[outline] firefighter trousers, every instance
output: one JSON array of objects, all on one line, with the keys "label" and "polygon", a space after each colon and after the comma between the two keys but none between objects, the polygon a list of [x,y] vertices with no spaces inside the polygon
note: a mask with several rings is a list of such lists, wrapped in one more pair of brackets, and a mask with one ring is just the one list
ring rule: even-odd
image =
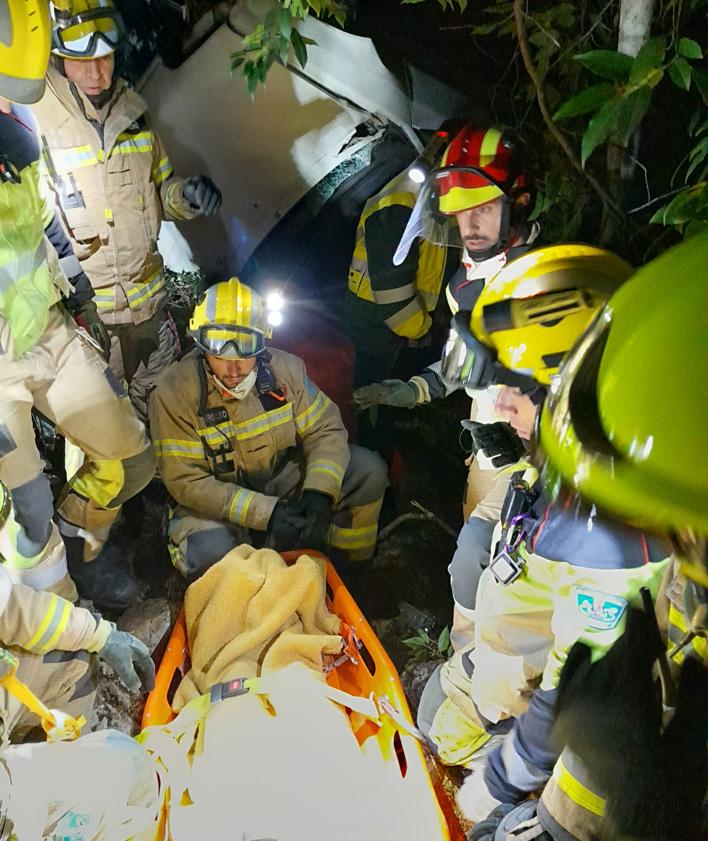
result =
[{"label": "firefighter trousers", "polygon": [[[12,535],[4,534],[2,550],[6,569],[13,578],[37,589],[51,590],[73,601],[77,593],[68,575],[66,557],[56,526],[52,523],[53,497],[35,441],[30,411],[35,407],[55,424],[60,433],[85,453],[86,461],[68,483],[58,500],[56,518],[60,534],[83,539],[83,560],[90,561],[97,556],[123,503],[147,485],[155,471],[154,455],[143,425],[137,418],[122,387],[93,346],[83,336],[61,304],[50,309],[48,325],[37,345],[17,359],[10,353],[0,353],[0,383],[4,396],[0,408],[0,479],[10,491],[15,529]],[[12,347],[7,324],[0,321],[0,347]]]},{"label": "firefighter trousers", "polygon": [[120,382],[126,382],[130,400],[140,420],[147,426],[147,407],[150,394],[154,388],[157,376],[169,365],[177,359],[180,351],[180,343],[176,325],[168,310],[164,307],[146,321],[139,324],[107,325],[111,340],[111,351],[109,366]]},{"label": "firefighter trousers", "polygon": [[[377,538],[379,513],[387,483],[386,465],[376,453],[357,446],[350,446],[351,458],[343,480],[340,497],[334,508],[330,539],[334,561],[338,557],[345,561],[360,562],[370,559],[374,554]],[[259,542],[257,533],[250,534],[248,529],[199,517],[198,513],[178,505],[171,516],[168,529],[169,549],[174,565],[190,580],[196,578],[231,550],[242,543]],[[284,497],[292,495],[292,476],[290,471],[283,471],[283,483],[287,486],[279,488],[279,477],[275,477],[268,485],[267,494]],[[295,495],[300,493],[303,473],[295,489]]]}]

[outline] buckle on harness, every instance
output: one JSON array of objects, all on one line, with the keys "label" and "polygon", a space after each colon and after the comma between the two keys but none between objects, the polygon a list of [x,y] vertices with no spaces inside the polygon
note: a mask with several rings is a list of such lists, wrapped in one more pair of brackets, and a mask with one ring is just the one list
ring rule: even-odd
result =
[{"label": "buckle on harness", "polygon": [[229,698],[247,694],[249,691],[247,684],[248,679],[243,677],[234,679],[230,681],[213,685],[210,690],[210,703],[215,704]]},{"label": "buckle on harness", "polygon": [[343,639],[343,646],[341,654],[328,662],[324,666],[324,673],[327,675],[347,661],[354,665],[358,665],[358,651],[362,648],[362,644],[352,627],[342,622],[340,628],[340,635]]}]

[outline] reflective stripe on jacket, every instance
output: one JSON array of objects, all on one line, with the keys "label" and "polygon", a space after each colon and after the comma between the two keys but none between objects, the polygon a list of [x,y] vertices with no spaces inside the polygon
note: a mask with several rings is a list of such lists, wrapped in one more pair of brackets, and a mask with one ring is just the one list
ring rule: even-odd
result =
[{"label": "reflective stripe on jacket", "polygon": [[432,324],[430,314],[435,308],[451,268],[447,248],[419,239],[401,266],[393,265],[392,258],[416,201],[417,190],[405,171],[398,175],[366,203],[358,224],[355,247],[349,273],[348,288],[359,300],[371,303],[371,318],[385,323],[390,330],[403,338],[418,339],[426,335]]},{"label": "reflective stripe on jacket", "polygon": [[116,83],[114,95],[102,121],[87,98],[54,68],[50,68],[45,96],[35,109],[42,134],[42,151],[45,180],[83,268],[96,291],[95,300],[104,321],[110,324],[139,323],[148,319],[157,311],[165,297],[163,262],[156,247],[162,218],[191,219],[197,214],[182,198],[181,189],[183,181],[175,176],[167,154],[147,115],[147,104],[121,80]]},{"label": "reflective stripe on jacket", "polygon": [[[10,114],[0,112],[0,151],[3,156],[3,178],[0,182],[0,332],[4,335],[2,353],[18,356],[34,347],[46,328],[49,309],[69,290],[65,279],[59,270],[56,258],[49,254],[44,228],[51,215],[39,190],[38,157],[39,151],[38,140],[29,123]],[[3,327],[9,328],[11,342],[7,341]]]},{"label": "reflective stripe on jacket", "polygon": [[111,630],[110,624],[97,618],[86,609],[77,607],[57,595],[44,591],[37,591],[23,584],[14,582],[0,563],[0,644],[4,647],[17,647],[35,654],[41,654],[55,650],[73,651],[84,650],[101,650]]},{"label": "reflective stripe on jacket", "polygon": [[[304,466],[305,478],[302,488],[320,491],[337,499],[349,460],[347,437],[338,408],[307,377],[303,360],[283,351],[271,350],[271,368],[285,399],[260,399],[255,389],[244,399],[238,400],[218,389],[209,373],[202,379],[199,368],[207,370],[202,356],[191,354],[161,374],[149,405],[150,424],[161,477],[174,500],[202,517],[230,522],[258,530],[265,530],[278,497],[268,493],[269,481],[277,474],[282,474],[295,459]],[[199,416],[202,382],[206,388],[203,413]],[[294,470],[294,487],[301,473]]]}]

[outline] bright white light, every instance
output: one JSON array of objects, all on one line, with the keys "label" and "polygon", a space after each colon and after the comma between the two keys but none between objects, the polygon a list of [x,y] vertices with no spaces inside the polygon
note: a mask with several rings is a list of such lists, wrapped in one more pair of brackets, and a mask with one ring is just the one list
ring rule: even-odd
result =
[{"label": "bright white light", "polygon": [[268,324],[273,327],[277,327],[281,325],[283,321],[283,313],[279,310],[272,310],[268,313],[267,318]]},{"label": "bright white light", "polygon": [[410,180],[417,184],[421,184],[425,181],[426,175],[423,169],[419,166],[414,166],[410,168],[408,175],[409,175]]},{"label": "bright white light", "polygon": [[283,309],[285,304],[284,298],[281,292],[276,290],[267,294],[265,302],[267,309],[279,311]]}]

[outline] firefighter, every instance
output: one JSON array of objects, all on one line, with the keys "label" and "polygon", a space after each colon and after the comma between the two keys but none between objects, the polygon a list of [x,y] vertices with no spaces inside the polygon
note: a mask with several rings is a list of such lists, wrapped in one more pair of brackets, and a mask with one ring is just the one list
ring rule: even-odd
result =
[{"label": "firefighter", "polygon": [[71,712],[87,711],[95,686],[95,652],[133,690],[151,686],[155,670],[145,646],[101,618],[47,590],[52,589],[76,596],[67,572],[63,546],[51,521],[51,497],[33,441],[30,408],[38,403],[95,458],[125,459],[123,477],[112,485],[101,481],[102,462],[93,460],[99,495],[83,495],[91,487],[69,488],[63,501],[84,513],[79,520],[88,538],[87,509],[101,510],[131,482],[147,481],[155,468],[152,453],[143,429],[126,400],[118,398],[105,374],[105,363],[98,352],[77,334],[76,325],[62,303],[70,288],[44,240],[35,136],[8,106],[8,99],[29,104],[41,95],[49,52],[50,27],[47,3],[41,0],[20,3],[0,3],[3,43],[0,59],[0,131],[0,276],[3,282],[0,297],[0,381],[3,387],[1,432],[0,481],[0,537],[4,562],[0,567],[0,645],[12,647],[13,654],[3,653],[0,669],[0,699],[3,752],[0,756],[0,794],[3,833],[20,838],[74,835],[80,825],[83,838],[99,838],[125,831],[135,836],[155,819],[157,792],[154,768],[143,750],[127,736],[111,730],[87,736],[74,743],[6,745],[34,722],[4,688],[19,659],[19,676],[50,705],[64,705]]},{"label": "firefighter", "polygon": [[[491,540],[491,525],[474,516],[464,527],[452,573],[462,580],[452,586],[471,600],[465,604],[474,619],[474,640],[436,671],[426,686],[419,710],[419,727],[427,733],[444,761],[478,769],[486,762],[496,772],[500,742],[508,751],[502,756],[521,781],[536,780],[539,772],[528,763],[526,741],[511,760],[505,734],[516,717],[542,720],[552,702],[558,675],[568,649],[580,635],[590,634],[597,651],[611,645],[624,609],[644,585],[655,593],[670,554],[662,542],[582,508],[568,509],[548,499],[536,485],[530,471],[512,471],[495,540]],[[531,251],[508,265],[483,289],[472,313],[460,313],[455,319],[442,365],[451,380],[480,383],[524,378],[531,371],[537,384],[551,384],[561,361],[613,291],[631,274],[631,267],[617,256],[588,245],[563,245]],[[476,594],[466,587],[465,576],[478,585]],[[472,776],[479,783],[483,775],[476,771]]]},{"label": "firefighter", "polygon": [[[662,654],[651,612],[630,614],[625,635],[598,661],[594,632],[588,631],[571,651],[560,680],[554,750],[543,749],[551,726],[550,708],[540,729],[531,717],[522,717],[485,776],[488,794],[498,802],[516,803],[550,776],[540,800],[524,802],[502,819],[500,808],[473,837],[493,841],[532,838],[542,841],[591,841],[596,838],[640,838],[649,841],[696,841],[706,837],[705,795],[708,782],[708,562],[706,557],[707,513],[705,420],[708,409],[705,389],[692,390],[692,400],[682,399],[705,368],[708,357],[704,280],[708,234],[702,233],[669,251],[644,267],[614,296],[568,358],[543,408],[539,425],[539,458],[544,484],[565,506],[592,505],[599,512],[670,537],[674,552],[657,600],[656,615],[665,640]],[[520,745],[527,745],[526,764],[539,770],[533,785],[523,784],[513,769]],[[473,798],[462,797],[475,817],[482,811],[478,790]],[[654,673],[659,658],[664,699],[656,694]],[[622,610],[617,631],[625,624]]]},{"label": "firefighter", "polygon": [[196,306],[188,330],[197,345],[195,351],[163,373],[150,400],[150,418],[160,474],[175,503],[169,527],[169,546],[175,566],[190,579],[196,578],[234,546],[266,537],[278,549],[331,547],[335,559],[358,562],[371,559],[376,545],[378,516],[386,484],[386,466],[376,454],[362,448],[349,446],[338,409],[308,377],[302,360],[283,351],[266,349],[265,341],[269,333],[264,302],[259,295],[234,277],[209,288]]},{"label": "firefighter", "polygon": [[[463,260],[446,289],[447,302],[453,313],[461,309],[470,311],[486,280],[492,277],[511,259],[525,252],[538,235],[538,226],[526,223],[533,190],[528,158],[521,140],[499,127],[479,128],[470,124],[458,132],[447,146],[439,167],[432,172],[420,194],[394,256],[395,261],[410,261],[411,248],[425,249],[446,247]],[[443,380],[438,362],[407,380],[388,379],[358,388],[354,394],[355,403],[363,410],[379,405],[410,409],[447,396],[455,388]],[[480,453],[471,458],[463,508],[465,520],[493,487],[497,474],[490,459]],[[498,386],[485,389],[467,389],[472,401],[471,419],[485,423],[507,419],[504,414],[496,411],[494,404],[500,390]]]},{"label": "firefighter", "polygon": [[348,290],[345,300],[346,328],[356,349],[354,386],[358,387],[392,376],[410,376],[439,355],[442,337],[435,337],[434,318],[442,308],[441,325],[448,320],[442,293],[457,268],[456,252],[443,244],[420,239],[413,242],[404,260],[398,265],[393,264],[393,256],[409,221],[421,188],[423,166],[436,163],[449,134],[441,128],[435,135],[415,164],[398,174],[366,202],[357,226],[356,240],[348,277]]},{"label": "firefighter", "polygon": [[164,265],[156,246],[162,219],[188,220],[217,212],[222,196],[209,177],[199,175],[184,179],[176,177],[166,151],[148,115],[145,101],[114,73],[115,53],[122,35],[122,24],[111,0],[72,0],[69,11],[55,10],[52,41],[53,60],[48,71],[46,92],[35,108],[40,127],[45,178],[59,214],[83,268],[95,290],[95,300],[110,337],[110,367],[119,379],[127,383],[131,401],[141,419],[146,423],[148,395],[157,374],[175,359],[180,349],[175,325],[167,310]]},{"label": "firefighter", "polygon": [[[7,99],[0,110],[0,150],[3,154],[0,187],[0,223],[3,234],[0,250],[0,270],[3,280],[0,296],[0,382],[4,388],[0,414],[0,478],[9,489],[17,527],[3,549],[5,567],[11,577],[37,589],[49,589],[74,600],[76,593],[67,565],[67,548],[72,575],[83,595],[104,608],[124,608],[135,601],[139,589],[129,570],[101,550],[121,505],[146,485],[155,470],[154,456],[144,428],[135,415],[121,387],[104,362],[93,336],[75,321],[72,312],[85,315],[91,310],[90,293],[85,283],[72,292],[52,250],[48,250],[43,230],[49,218],[40,197],[38,168],[39,143],[30,126],[14,113]],[[69,440],[85,451],[88,460],[61,493],[57,508],[58,529],[52,522],[53,498],[35,442],[30,412],[34,406],[47,416]],[[31,37],[40,39],[31,52],[23,48],[24,38],[18,35],[3,53],[8,69],[1,77],[0,94],[28,103],[41,94],[44,80],[37,77],[46,30],[39,27]],[[4,6],[6,31],[18,33],[33,16],[44,19],[44,3]]]}]

